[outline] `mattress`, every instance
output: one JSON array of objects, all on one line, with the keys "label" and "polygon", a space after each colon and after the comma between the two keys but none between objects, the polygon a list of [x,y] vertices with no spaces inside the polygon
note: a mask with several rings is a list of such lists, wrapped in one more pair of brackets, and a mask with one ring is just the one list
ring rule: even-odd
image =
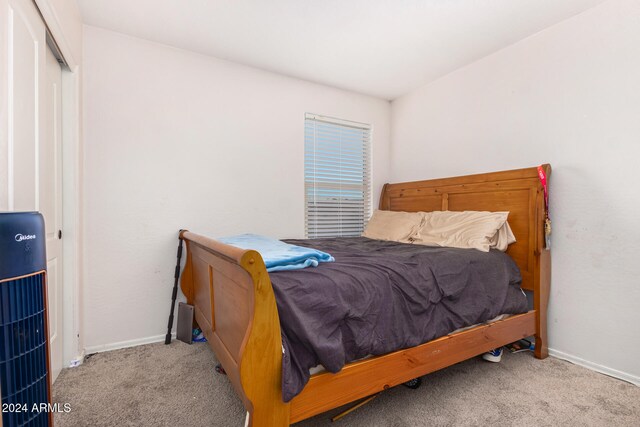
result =
[{"label": "mattress", "polygon": [[282,379],[283,401],[288,402],[301,391],[309,379],[311,368],[320,364],[329,372],[338,372],[346,364],[370,355],[379,355],[414,346],[448,334],[458,329],[486,322],[501,314],[516,314],[527,312],[527,300],[520,288],[521,276],[516,264],[507,254],[498,251],[481,252],[473,249],[438,248],[356,237],[303,240],[286,240],[287,243],[314,248],[331,254],[336,261],[301,270],[270,273],[280,318],[283,344]]}]

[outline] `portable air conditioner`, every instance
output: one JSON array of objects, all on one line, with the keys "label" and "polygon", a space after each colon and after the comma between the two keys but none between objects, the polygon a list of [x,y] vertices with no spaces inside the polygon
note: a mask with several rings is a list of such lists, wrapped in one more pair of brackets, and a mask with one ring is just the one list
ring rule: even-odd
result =
[{"label": "portable air conditioner", "polygon": [[46,277],[46,247],[44,221],[42,215],[36,212],[0,213],[0,392],[2,404],[2,427],[27,426],[52,426],[52,414],[47,405],[51,400]]}]

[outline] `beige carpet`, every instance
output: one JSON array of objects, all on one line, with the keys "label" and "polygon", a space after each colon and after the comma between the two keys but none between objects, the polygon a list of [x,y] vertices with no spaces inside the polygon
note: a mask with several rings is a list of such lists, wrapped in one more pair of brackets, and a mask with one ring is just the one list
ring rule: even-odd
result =
[{"label": "beige carpet", "polygon": [[[375,400],[334,424],[329,419],[337,410],[301,422],[296,426],[488,426],[492,425],[541,426],[640,426],[640,388],[635,386],[553,358],[542,361],[534,359],[530,353],[506,354],[501,363],[494,364],[474,359],[424,377],[422,387],[415,391],[402,386],[387,391]],[[243,426],[245,414],[226,377],[214,372],[215,357],[206,344],[188,345],[174,341],[170,346],[155,344],[93,355],[79,368],[63,370],[53,388],[55,402],[71,403],[71,413],[55,415],[56,427],[75,426],[217,426]]]}]

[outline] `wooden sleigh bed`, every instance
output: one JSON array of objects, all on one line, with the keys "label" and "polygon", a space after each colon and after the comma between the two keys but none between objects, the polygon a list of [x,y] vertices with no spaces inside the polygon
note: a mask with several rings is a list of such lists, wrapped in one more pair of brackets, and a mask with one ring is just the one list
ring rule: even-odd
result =
[{"label": "wooden sleigh bed", "polygon": [[[509,223],[518,241],[506,251],[517,263],[522,275],[522,288],[533,293],[534,309],[528,312],[445,336],[417,346],[347,364],[339,373],[322,372],[313,375],[301,393],[288,403],[283,403],[281,390],[282,350],[280,324],[274,293],[262,258],[257,251],[241,249],[183,230],[180,237],[186,242],[187,251],[186,264],[182,275],[181,288],[189,303],[195,306],[195,318],[249,414],[249,426],[285,426],[460,362],[524,337],[535,336],[535,358],[547,358],[547,307],[550,283],[550,251],[544,248],[544,226],[545,210],[543,190],[536,167],[523,169],[466,176],[385,185],[380,200],[380,209],[396,211],[474,210],[485,211],[510,211]],[[552,168],[543,164],[548,177]]]}]

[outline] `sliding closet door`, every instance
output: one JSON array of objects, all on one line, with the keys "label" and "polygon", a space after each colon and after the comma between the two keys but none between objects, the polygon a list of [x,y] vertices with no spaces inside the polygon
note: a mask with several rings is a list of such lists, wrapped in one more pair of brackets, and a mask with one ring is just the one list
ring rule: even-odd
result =
[{"label": "sliding closet door", "polygon": [[31,1],[17,0],[9,0],[8,5],[8,92],[8,210],[22,211],[39,210],[38,194],[39,190],[39,140],[43,132],[41,99],[43,99],[44,85],[40,83],[45,75],[46,31],[38,13]]},{"label": "sliding closet door", "polygon": [[10,211],[40,211],[45,219],[47,266],[48,306],[52,379],[56,378],[62,367],[62,311],[63,298],[62,291],[63,265],[62,258],[62,111],[61,88],[62,72],[60,65],[47,45],[45,26],[33,2],[25,0],[8,0],[4,22],[7,26],[6,54],[8,83],[7,110],[7,206]]}]

